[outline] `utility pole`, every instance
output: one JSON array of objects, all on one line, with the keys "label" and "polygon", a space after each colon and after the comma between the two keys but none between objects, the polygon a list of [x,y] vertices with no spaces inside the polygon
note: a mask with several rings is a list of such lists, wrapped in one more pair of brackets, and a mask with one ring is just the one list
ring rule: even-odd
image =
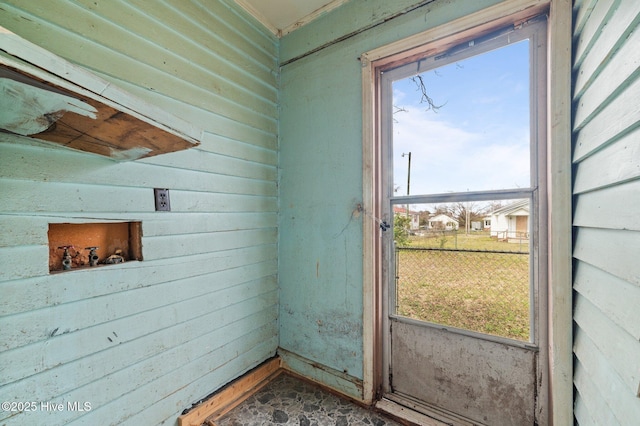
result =
[{"label": "utility pole", "polygon": [[[470,218],[469,203],[467,200],[465,207],[465,233],[468,237],[469,234],[470,228],[470,222],[469,224]],[[469,189],[466,190],[469,191]]]},{"label": "utility pole", "polygon": [[[402,153],[402,157],[408,156],[408,167],[407,186],[407,195],[410,195],[410,181],[411,161],[411,152],[407,153],[409,154]],[[406,212],[407,218],[410,218],[409,211],[409,206],[407,203],[406,208]]]},{"label": "utility pole", "polygon": [[410,152],[407,154],[403,153],[402,155],[403,159],[405,156],[408,156],[408,167],[407,186],[407,195],[410,195],[410,181],[411,161],[411,152]]},{"label": "utility pole", "polygon": [[465,209],[466,211],[465,226],[466,230],[466,235],[469,235],[470,227],[470,222],[469,224],[470,219],[469,202],[467,202],[466,205]]}]

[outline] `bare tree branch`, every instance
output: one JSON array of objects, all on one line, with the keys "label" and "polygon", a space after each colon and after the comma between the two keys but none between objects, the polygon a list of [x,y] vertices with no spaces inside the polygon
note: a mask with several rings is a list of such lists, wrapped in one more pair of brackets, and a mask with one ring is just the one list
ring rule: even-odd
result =
[{"label": "bare tree branch", "polygon": [[426,111],[432,110],[436,112],[446,104],[436,105],[433,99],[428,95],[426,86],[423,79],[422,75],[416,75],[410,79],[417,85],[417,90],[421,92],[421,98],[420,103],[426,103],[428,107],[427,107]]},{"label": "bare tree branch", "polygon": [[[398,113],[399,112],[408,112],[408,110],[403,107],[398,107],[400,106],[393,105],[394,110],[393,113],[394,114]],[[393,120],[396,123],[398,123],[398,119],[397,121],[394,117]]]}]

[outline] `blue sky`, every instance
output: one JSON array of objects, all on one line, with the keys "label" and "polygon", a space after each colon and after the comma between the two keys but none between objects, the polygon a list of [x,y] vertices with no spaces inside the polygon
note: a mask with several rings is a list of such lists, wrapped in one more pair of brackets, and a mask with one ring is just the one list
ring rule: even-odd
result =
[{"label": "blue sky", "polygon": [[408,159],[400,154],[411,152],[411,195],[423,194],[530,187],[529,168],[529,73],[528,42],[527,40],[451,64],[422,74],[429,95],[440,108],[437,112],[426,110],[426,104],[420,104],[421,94],[410,78],[393,83],[393,105],[406,111],[394,113],[394,185],[397,195],[406,195]]}]

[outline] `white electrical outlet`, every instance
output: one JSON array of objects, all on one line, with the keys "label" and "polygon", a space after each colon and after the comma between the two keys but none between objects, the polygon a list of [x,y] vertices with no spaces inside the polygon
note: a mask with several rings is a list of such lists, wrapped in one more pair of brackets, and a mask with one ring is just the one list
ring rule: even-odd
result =
[{"label": "white electrical outlet", "polygon": [[155,203],[155,211],[171,211],[169,193],[169,189],[156,188],[154,189]]}]

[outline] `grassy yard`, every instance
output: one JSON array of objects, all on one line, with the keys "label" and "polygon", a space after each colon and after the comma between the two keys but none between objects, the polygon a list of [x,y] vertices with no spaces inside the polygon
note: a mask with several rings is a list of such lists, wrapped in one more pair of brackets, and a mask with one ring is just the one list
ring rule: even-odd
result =
[{"label": "grassy yard", "polygon": [[524,240],[517,242],[509,242],[499,241],[491,236],[486,232],[473,231],[467,235],[463,232],[443,232],[433,231],[430,233],[424,233],[424,235],[415,235],[409,237],[409,247],[422,247],[465,250],[488,250],[503,251],[528,252],[528,240]]},{"label": "grassy yard", "polygon": [[[400,315],[459,328],[526,341],[529,337],[529,255],[520,253],[472,252],[450,250],[427,250],[415,249],[419,245],[412,241],[410,250],[399,249],[396,267],[398,304],[397,311]],[[458,244],[465,243],[465,249],[476,250],[486,249],[495,250],[503,251],[513,243],[499,243],[495,241],[485,241],[486,245],[477,238],[458,238]]]}]

